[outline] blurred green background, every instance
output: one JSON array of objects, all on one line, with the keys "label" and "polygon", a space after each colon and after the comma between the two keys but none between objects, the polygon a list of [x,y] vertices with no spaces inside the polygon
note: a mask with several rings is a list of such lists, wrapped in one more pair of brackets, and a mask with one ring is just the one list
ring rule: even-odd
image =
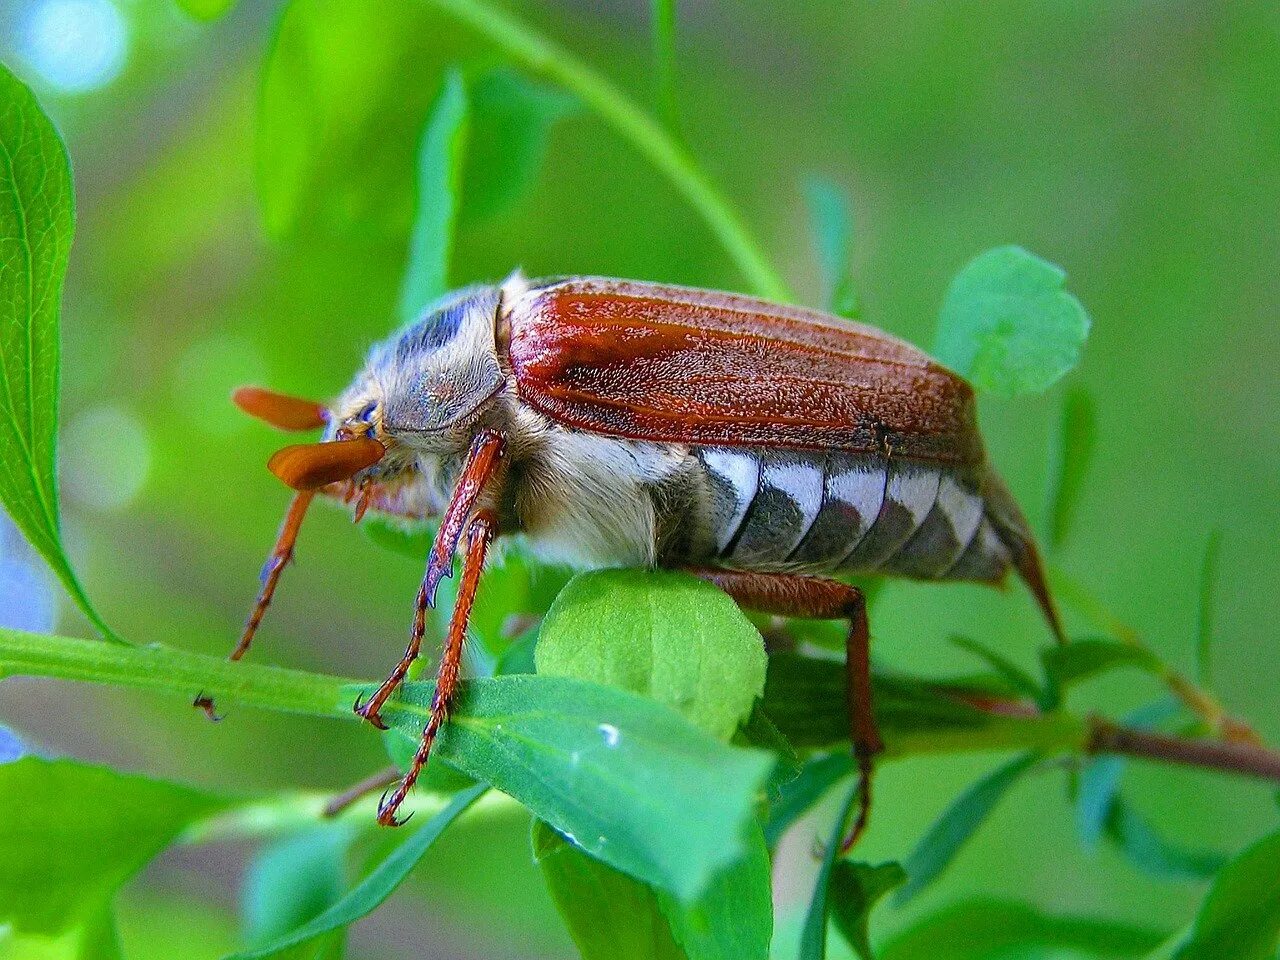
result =
[{"label": "blurred green background", "polygon": [[[689,1],[679,11],[680,112],[685,135],[806,302],[823,300],[800,187],[807,174],[825,174],[848,190],[856,215],[856,266],[867,320],[928,347],[947,280],[969,257],[994,244],[1019,243],[1065,268],[1095,327],[1075,382],[1087,385],[1099,405],[1099,449],[1076,526],[1053,561],[1089,585],[1173,663],[1191,664],[1199,558],[1210,531],[1223,530],[1216,692],[1272,741],[1280,739],[1276,594],[1280,584],[1280,10],[1274,3],[998,2],[936,4]],[[229,389],[249,381],[324,399],[340,390],[371,342],[393,328],[412,203],[413,145],[448,62],[497,63],[483,44],[434,14],[395,0],[300,0],[289,18],[324,51],[326,83],[378,108],[355,129],[341,108],[322,119],[303,152],[324,189],[295,210],[299,226],[285,241],[270,239],[255,193],[255,167],[279,149],[284,130],[256,131],[264,65],[282,6],[246,0],[225,19],[203,25],[164,0],[7,0],[0,8],[0,54],[36,91],[69,142],[79,215],[64,315],[63,483],[71,551],[106,619],[125,635],[220,654],[236,637],[287,496],[262,465],[281,438],[230,408]],[[588,112],[555,125],[532,189],[499,214],[464,214],[452,280],[499,278],[518,264],[531,274],[594,273],[740,289],[744,280],[668,184]],[[0,718],[41,748],[222,788],[342,786],[385,762],[378,738],[362,728],[238,710],[217,728],[175,703],[129,692],[14,680],[0,687]],[[531,862],[524,815],[455,829],[389,905],[353,930],[352,957],[567,957],[573,954]],[[965,894],[1008,895],[1047,907],[1173,929],[1188,920],[1203,888],[1144,876],[1110,850],[1081,851],[1057,775],[1024,782],[938,885],[907,910],[876,915],[884,931]],[[401,650],[421,565],[374,546],[336,510],[314,517],[253,655],[263,660],[352,676],[381,677]],[[981,637],[1029,666],[1047,637],[1023,592],[894,584],[877,603],[873,632],[880,663],[939,674],[972,665],[944,640],[954,632]],[[122,911],[126,953],[136,957],[213,956],[234,945],[237,889],[247,846],[171,850],[127,891]],[[1277,819],[1271,792],[1219,776],[1134,767],[1128,793],[1165,832],[1193,846],[1236,850]],[[511,7],[646,101],[650,94],[648,5],[640,0],[563,0]],[[952,796],[993,761],[971,756],[893,764],[881,772],[877,813],[862,852],[872,862],[902,855]],[[1034,520],[1040,518],[1061,386],[1047,397],[982,403],[991,453]],[[808,902],[813,821],[788,842],[775,879],[782,928]],[[1148,680],[1124,673],[1088,689],[1098,708],[1119,713],[1156,695]],[[60,631],[86,630],[63,603]]]}]

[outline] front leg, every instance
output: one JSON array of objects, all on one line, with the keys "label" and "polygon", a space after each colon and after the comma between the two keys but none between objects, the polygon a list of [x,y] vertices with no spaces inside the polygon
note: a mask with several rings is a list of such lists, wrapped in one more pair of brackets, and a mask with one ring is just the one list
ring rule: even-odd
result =
[{"label": "front leg", "polygon": [[857,588],[836,580],[792,574],[743,572],[712,569],[692,569],[691,573],[720,587],[743,608],[773,615],[822,619],[847,619],[850,625],[846,643],[846,682],[851,740],[861,779],[858,817],[841,847],[845,852],[854,845],[866,827],[870,813],[874,756],[884,749],[873,713],[869,653],[869,631],[865,599]]},{"label": "front leg", "polygon": [[[500,481],[500,467],[504,457],[506,444],[502,434],[486,429],[479,432],[473,441],[448,505],[445,510],[430,553],[425,574],[417,596],[410,639],[403,656],[368,702],[357,701],[354,707],[356,713],[380,729],[387,729],[380,715],[381,707],[403,680],[419,653],[425,631],[426,611],[433,606],[439,580],[451,573],[453,559],[465,525],[485,497],[491,498]],[[462,603],[461,591],[453,619]]]}]

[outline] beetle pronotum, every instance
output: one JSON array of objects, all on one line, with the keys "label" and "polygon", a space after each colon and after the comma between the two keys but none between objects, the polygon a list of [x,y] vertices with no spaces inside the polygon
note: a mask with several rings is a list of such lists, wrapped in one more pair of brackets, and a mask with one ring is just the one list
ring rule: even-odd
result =
[{"label": "beetle pronotum", "polygon": [[861,809],[847,842],[854,842],[869,814],[872,759],[882,746],[871,710],[867,616],[861,591],[829,575],[878,573],[932,580],[1000,582],[1011,568],[1026,582],[1057,638],[1063,637],[1028,524],[985,456],[969,384],[910,345],[866,325],[733,294],[602,278],[529,281],[517,273],[498,286],[475,286],[450,295],[369,355],[364,369],[331,408],[249,387],[235,395],[242,408],[284,429],[325,428],[320,443],[288,447],[271,458],[270,469],[297,492],[263,575],[262,590],[233,658],[245,653],[288,560],[306,509],[317,492],[354,502],[357,519],[368,508],[405,518],[442,517],[418,595],[408,649],[382,685],[356,712],[381,727],[380,711],[418,655],[427,612],[460,544],[464,552],[461,581],[438,672],[436,694],[417,754],[399,785],[382,799],[377,819],[388,826],[425,764],[455,695],[468,617],[488,547],[498,533],[522,533],[536,554],[580,567],[635,566],[686,569],[720,586],[745,608],[771,614],[848,620],[847,673],[852,743],[863,781]]}]

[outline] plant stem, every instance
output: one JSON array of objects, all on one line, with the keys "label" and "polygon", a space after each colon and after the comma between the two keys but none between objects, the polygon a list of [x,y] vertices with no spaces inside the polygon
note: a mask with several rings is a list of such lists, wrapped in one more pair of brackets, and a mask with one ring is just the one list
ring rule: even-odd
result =
[{"label": "plant stem", "polygon": [[768,299],[787,301],[793,299],[786,285],[751,234],[742,218],[733,210],[689,152],[662,125],[625,95],[616,85],[527,24],[479,0],[423,0],[427,4],[473,28],[527,68],[570,90],[660,170],[707,224],[757,294]]}]

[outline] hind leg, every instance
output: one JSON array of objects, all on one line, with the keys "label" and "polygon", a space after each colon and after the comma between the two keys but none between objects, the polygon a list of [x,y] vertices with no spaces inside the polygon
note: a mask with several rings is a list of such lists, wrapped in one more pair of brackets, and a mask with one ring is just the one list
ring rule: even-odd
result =
[{"label": "hind leg", "polygon": [[857,842],[869,820],[874,756],[884,749],[873,713],[869,655],[869,631],[865,600],[861,591],[850,585],[830,579],[792,574],[767,574],[700,568],[689,572],[720,587],[743,608],[767,614],[822,619],[848,619],[849,630],[846,640],[846,680],[851,742],[861,779],[861,792],[858,816],[842,847],[847,850]]}]

